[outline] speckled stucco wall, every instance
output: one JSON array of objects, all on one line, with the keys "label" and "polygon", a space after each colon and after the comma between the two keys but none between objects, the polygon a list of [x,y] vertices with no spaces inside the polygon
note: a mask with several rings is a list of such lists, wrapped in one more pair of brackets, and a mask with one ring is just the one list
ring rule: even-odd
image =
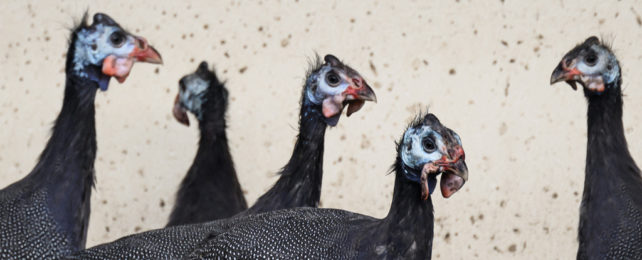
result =
[{"label": "speckled stucco wall", "polygon": [[642,18],[641,1],[462,1],[199,1],[2,1],[0,11],[0,188],[19,179],[31,170],[49,135],[49,130],[61,106],[64,83],[63,67],[69,29],[85,10],[106,12],[128,29],[147,38],[163,55],[165,66],[136,65],[128,81],[120,86],[113,81],[109,90],[96,97],[98,148],[96,168],[98,182],[93,197],[88,246],[110,241],[124,235],[163,226],[171,209],[176,188],[191,163],[196,150],[198,131],[178,124],[170,114],[178,79],[204,59],[215,65],[220,77],[227,80],[231,100],[228,116],[228,135],[240,180],[251,203],[276,180],[274,174],[288,160],[296,133],[299,96],[308,57],[332,52],[361,72],[375,89],[380,102],[366,104],[365,108],[327,132],[322,206],[345,209],[381,217],[388,211],[394,178],[386,173],[394,158],[394,143],[411,117],[426,105],[462,137],[471,176],[464,189],[447,200],[434,196],[436,222],[433,259],[572,259],[575,255],[577,215],[582,188],[586,140],[586,102],[581,94],[564,85],[549,86],[550,74],[563,54],[592,33],[610,39],[623,67],[626,135],[634,158],[642,162],[642,113],[639,108],[642,103]]}]

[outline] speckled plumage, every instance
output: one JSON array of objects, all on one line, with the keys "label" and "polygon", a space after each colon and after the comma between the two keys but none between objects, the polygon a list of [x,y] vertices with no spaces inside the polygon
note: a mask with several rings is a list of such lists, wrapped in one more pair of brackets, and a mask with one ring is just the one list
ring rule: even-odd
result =
[{"label": "speckled plumage", "polygon": [[46,201],[47,194],[42,190],[38,190],[34,192],[14,186],[14,188],[3,190],[0,200],[0,240],[0,259],[50,259],[71,253],[74,249],[70,243],[69,239],[62,233],[48,209]]},{"label": "speckled plumage", "polygon": [[[37,164],[29,174],[21,180],[0,191],[0,254],[2,258],[29,259],[46,259],[61,256],[84,248],[86,239],[90,208],[91,189],[94,181],[94,162],[96,151],[95,115],[94,101],[98,86],[97,82],[72,73],[75,33],[72,33],[72,39],[68,53],[66,69],[67,76],[63,106],[53,128],[51,136]],[[87,66],[84,70],[94,75],[102,75],[99,67]]]},{"label": "speckled plumage", "polygon": [[390,259],[427,259],[431,254],[433,222],[432,202],[419,200],[421,192],[419,185],[404,178],[402,174],[397,174],[393,205],[387,218],[381,220],[343,210],[306,208],[287,209],[193,225],[179,226],[151,231],[127,237],[80,252],[66,259],[180,259],[189,254],[189,258],[223,258],[227,259],[270,258],[282,259],[297,256],[332,259],[369,259],[386,257]]},{"label": "speckled plumage", "polygon": [[[93,25],[87,25],[87,15],[71,34],[65,67],[66,78],[63,105],[53,127],[51,136],[34,169],[25,177],[0,191],[0,259],[54,259],[85,248],[90,210],[90,200],[94,179],[94,162],[96,155],[95,109],[94,102],[98,88],[106,90],[111,77],[105,73],[105,69],[122,81],[126,78],[133,63],[132,54],[137,61],[161,62],[160,55],[143,39],[125,33],[117,23],[105,14],[98,13],[93,16]],[[129,61],[125,63],[104,62],[99,59],[90,59],[84,54],[98,55],[104,57]],[[103,35],[106,31],[111,35]]]},{"label": "speckled plumage", "polygon": [[[319,209],[306,207],[280,210],[220,220],[207,223],[174,227],[151,231],[123,238],[111,243],[98,246],[73,255],[70,259],[176,259],[180,258],[201,259],[260,259],[264,258],[277,259],[307,258],[338,259],[430,259],[431,255],[434,219],[432,200],[421,200],[422,191],[421,185],[415,181],[408,179],[402,171],[411,171],[415,174],[422,170],[415,168],[407,168],[398,154],[393,170],[395,174],[395,181],[392,205],[387,216],[381,220],[359,214],[337,209]],[[441,135],[447,135],[450,145],[456,146],[452,130],[441,126],[434,116],[426,116],[435,129],[442,129]],[[465,164],[461,159],[458,166],[467,171]],[[418,120],[414,124],[422,123],[426,121]]]},{"label": "speckled plumage", "polygon": [[[242,222],[238,222],[223,231],[214,231],[207,240],[188,256],[189,259],[288,259],[294,258],[329,259],[431,259],[434,220],[432,199],[422,200],[422,188],[415,180],[403,172],[409,171],[416,175],[423,166],[410,166],[405,164],[400,154],[416,145],[423,145],[423,141],[406,142],[405,134],[397,146],[398,155],[392,169],[395,175],[394,191],[390,211],[385,218],[379,219],[341,210],[327,209],[300,208],[264,213]],[[443,156],[450,157],[450,150],[461,146],[459,137],[451,130],[443,126],[434,115],[428,114],[423,117],[418,117],[405,132],[415,132],[416,129],[429,126],[436,131],[426,136],[434,138],[439,134],[440,150],[446,151]],[[457,166],[467,172],[463,158]],[[425,153],[419,156],[429,158],[431,154]]]},{"label": "speckled plumage", "polygon": [[124,237],[112,242],[96,246],[63,258],[64,259],[138,259],[181,259],[206,239],[209,233],[221,230],[221,225],[227,221],[231,221],[235,219],[233,218],[198,224],[175,226],[145,232]]}]

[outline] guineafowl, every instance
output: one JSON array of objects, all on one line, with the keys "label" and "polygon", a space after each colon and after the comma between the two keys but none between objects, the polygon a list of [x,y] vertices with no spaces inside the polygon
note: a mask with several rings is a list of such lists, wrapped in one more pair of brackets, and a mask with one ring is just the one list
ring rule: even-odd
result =
[{"label": "guineafowl", "polygon": [[592,36],[566,54],[552,73],[551,84],[564,80],[576,90],[578,82],[583,88],[584,94],[588,101],[588,138],[584,188],[580,210],[578,259],[642,259],[642,180],[639,169],[629,153],[622,120],[622,88],[621,67],[616,57],[608,46],[603,43],[596,37]]},{"label": "guineafowl", "polygon": [[228,92],[223,83],[219,81],[214,71],[210,71],[206,62],[202,62],[194,73],[184,76],[179,82],[179,89],[173,109],[173,113],[176,119],[185,125],[189,125],[187,111],[193,113],[198,120],[201,136],[197,153],[192,165],[182,181],[176,197],[176,201],[167,226],[171,226],[198,223],[231,217],[242,211],[247,209],[247,204],[237,178],[232,158],[227,141],[225,113],[227,109],[228,99]]},{"label": "guineafowl", "polygon": [[91,190],[94,183],[94,162],[96,154],[95,110],[94,101],[98,89],[107,90],[110,78],[114,77],[121,83],[125,81],[135,61],[161,63],[161,58],[157,51],[147,43],[145,39],[128,33],[106,14],[97,13],[93,18],[93,24],[88,25],[85,16],[80,24],[72,31],[66,62],[66,82],[62,108],[54,124],[51,136],[34,169],[25,177],[0,191],[0,259],[47,259],[69,254],[85,247],[90,209],[90,200]]}]

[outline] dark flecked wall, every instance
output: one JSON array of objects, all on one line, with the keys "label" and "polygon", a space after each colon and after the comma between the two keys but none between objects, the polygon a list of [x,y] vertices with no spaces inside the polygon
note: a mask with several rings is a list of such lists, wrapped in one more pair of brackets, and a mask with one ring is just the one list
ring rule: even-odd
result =
[{"label": "dark flecked wall", "polygon": [[240,180],[251,203],[276,180],[274,173],[287,161],[295,139],[299,96],[308,58],[316,53],[333,53],[361,72],[377,93],[378,104],[369,103],[351,118],[342,118],[338,126],[326,133],[325,175],[321,206],[347,209],[381,217],[386,213],[392,191],[392,176],[386,174],[394,158],[394,144],[415,112],[427,106],[462,137],[470,174],[464,189],[447,201],[434,193],[436,224],[433,259],[569,259],[575,257],[577,218],[583,180],[586,136],[586,105],[582,94],[562,85],[549,86],[550,74],[564,53],[593,33],[611,41],[623,67],[626,134],[634,157],[642,163],[642,48],[642,5],[633,1],[459,1],[194,1],[64,1],[8,1],[0,9],[0,178],[2,187],[29,173],[45,143],[50,127],[61,106],[64,83],[63,69],[68,30],[88,7],[90,12],[106,12],[128,29],[147,38],[163,55],[165,66],[137,64],[127,82],[121,85],[113,81],[109,91],[97,95],[98,156],[96,164],[97,184],[93,199],[88,245],[95,245],[135,232],[164,226],[171,208],[176,187],[190,165],[197,147],[197,127],[185,128],[170,115],[179,77],[192,71],[202,59],[215,65],[221,79],[227,79],[230,99],[228,135]]}]

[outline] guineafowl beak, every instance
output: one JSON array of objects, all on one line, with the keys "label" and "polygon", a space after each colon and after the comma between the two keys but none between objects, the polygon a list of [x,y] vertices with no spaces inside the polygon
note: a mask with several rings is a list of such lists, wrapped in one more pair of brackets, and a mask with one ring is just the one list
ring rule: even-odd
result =
[{"label": "guineafowl beak", "polygon": [[180,103],[179,93],[178,95],[177,93],[175,100],[173,110],[173,115],[177,121],[184,125],[188,126],[190,125],[188,117],[186,110]]},{"label": "guineafowl beak", "polygon": [[342,94],[346,97],[345,101],[346,100],[348,104],[347,115],[348,117],[362,108],[366,101],[374,101],[376,104],[376,96],[373,90],[368,84],[361,80],[354,78],[353,81],[353,85],[349,86]]},{"label": "guineafowl beak", "polygon": [[582,74],[575,66],[575,60],[571,60],[570,67],[565,57],[558,65],[553,72],[551,76],[550,84],[552,85],[558,82],[564,81],[568,84],[575,90],[577,90],[576,82],[581,78]]},{"label": "guineafowl beak", "polygon": [[136,40],[136,45],[132,52],[130,53],[130,57],[134,57],[137,61],[150,63],[155,64],[162,64],[162,60],[161,56],[155,48],[148,44],[147,40],[141,37],[135,36]]}]

